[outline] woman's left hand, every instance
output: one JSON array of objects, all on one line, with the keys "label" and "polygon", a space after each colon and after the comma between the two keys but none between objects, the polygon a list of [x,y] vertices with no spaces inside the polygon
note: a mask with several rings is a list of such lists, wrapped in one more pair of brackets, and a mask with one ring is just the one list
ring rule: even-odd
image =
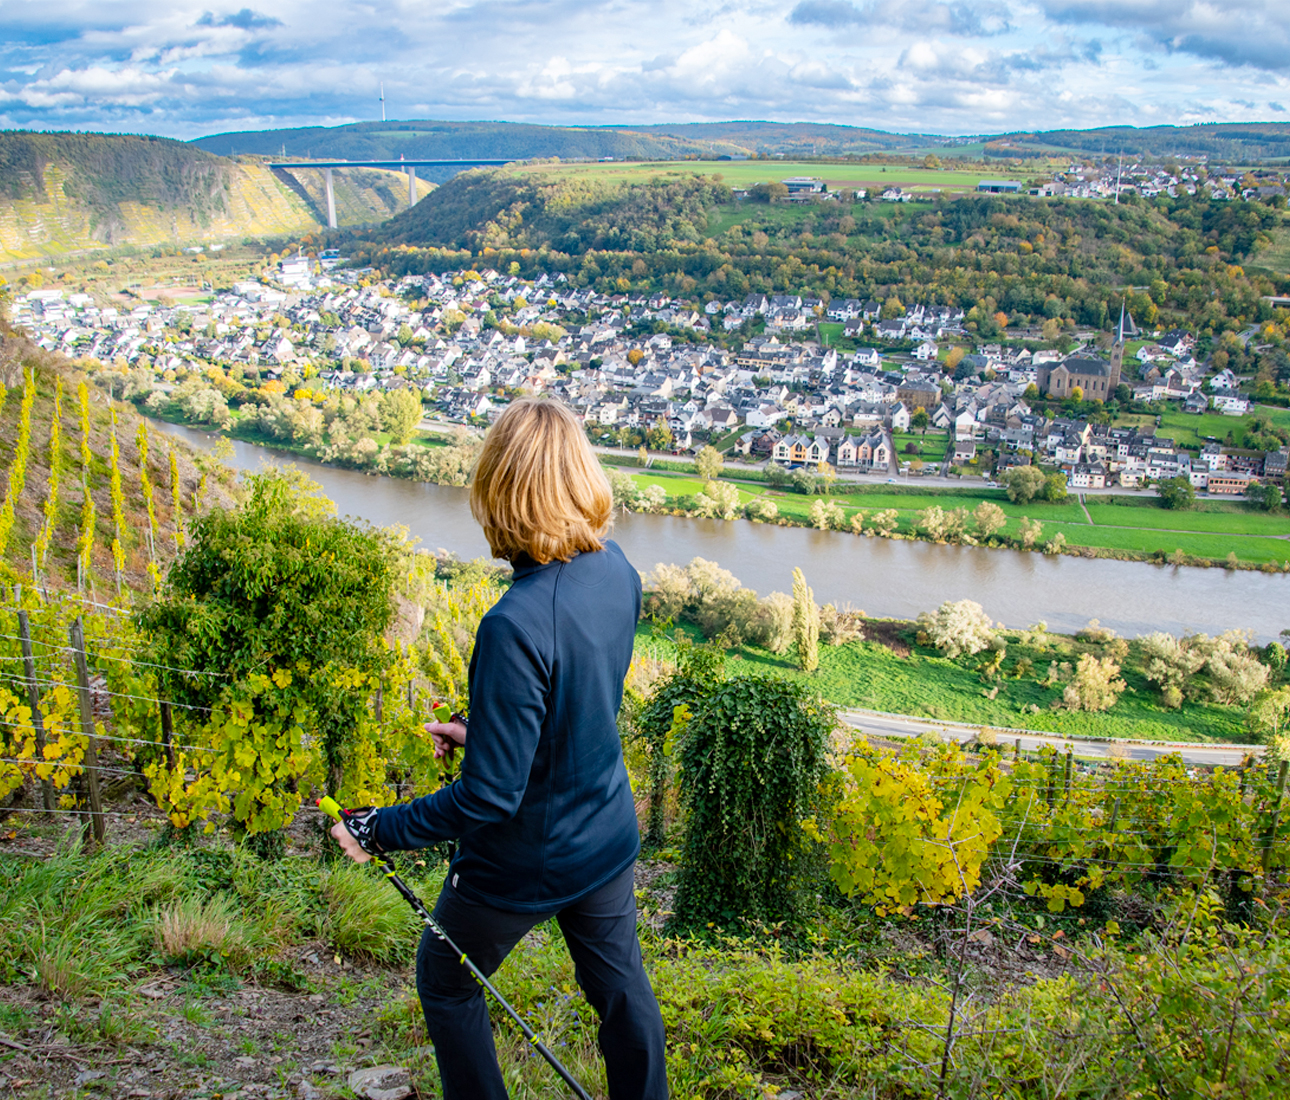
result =
[{"label": "woman's left hand", "polygon": [[459,720],[453,720],[446,723],[431,722],[424,725],[424,729],[434,740],[434,755],[436,759],[451,759],[457,748],[464,746],[467,736],[467,726]]},{"label": "woman's left hand", "polygon": [[372,857],[362,849],[358,842],[343,822],[338,821],[330,831],[331,835],[339,844],[343,852],[350,858],[356,862],[361,863],[369,861]]}]

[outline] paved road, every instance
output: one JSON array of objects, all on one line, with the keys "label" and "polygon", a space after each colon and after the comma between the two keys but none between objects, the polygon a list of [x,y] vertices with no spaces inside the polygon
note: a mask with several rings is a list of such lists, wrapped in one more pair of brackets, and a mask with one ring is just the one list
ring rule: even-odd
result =
[{"label": "paved road", "polygon": [[[1076,738],[1066,738],[1049,733],[988,726],[995,732],[1001,746],[1012,746],[1019,737],[1023,751],[1036,751],[1047,744],[1063,752],[1067,746],[1073,746],[1077,756],[1107,759],[1149,760],[1178,752],[1186,763],[1207,766],[1237,766],[1249,753],[1262,754],[1263,746],[1117,741],[1098,741]],[[839,714],[846,723],[866,733],[885,738],[909,738],[933,729],[940,732],[943,737],[961,742],[971,741],[981,726],[865,710],[846,710]]]}]

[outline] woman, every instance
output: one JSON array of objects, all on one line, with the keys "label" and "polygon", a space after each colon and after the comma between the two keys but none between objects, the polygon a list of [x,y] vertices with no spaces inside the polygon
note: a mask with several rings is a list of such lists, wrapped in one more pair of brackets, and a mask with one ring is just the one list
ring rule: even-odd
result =
[{"label": "woman", "polygon": [[[364,846],[339,824],[331,832],[353,859],[364,861],[368,850],[401,851],[455,838],[459,845],[435,909],[436,921],[481,970],[490,975],[532,926],[555,916],[574,960],[577,980],[600,1017],[599,1039],[613,1100],[656,1100],[667,1096],[662,1018],[640,958],[633,883],[639,833],[616,721],[640,610],[641,580],[615,543],[604,539],[612,508],[611,490],[577,420],[567,408],[551,400],[523,399],[512,404],[489,431],[474,474],[470,504],[495,556],[512,562],[514,583],[480,623],[469,671],[470,716],[426,725],[440,758],[469,743],[456,783],[405,805],[359,811],[352,819]],[[500,1100],[507,1095],[498,1066],[482,989],[440,940],[426,930],[417,955],[418,990],[447,1100]]]}]

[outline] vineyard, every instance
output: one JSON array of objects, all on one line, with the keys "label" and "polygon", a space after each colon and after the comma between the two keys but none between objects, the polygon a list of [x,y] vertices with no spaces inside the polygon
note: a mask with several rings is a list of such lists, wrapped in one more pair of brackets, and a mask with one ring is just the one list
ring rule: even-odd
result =
[{"label": "vineyard", "polygon": [[[391,1063],[404,1070],[409,1095],[439,1092],[408,969],[417,926],[378,875],[337,861],[309,801],[327,791],[350,805],[393,803],[450,783],[421,727],[436,699],[468,712],[467,670],[477,622],[504,592],[505,577],[487,566],[432,558],[397,533],[352,525],[297,470],[262,470],[235,486],[46,363],[20,361],[3,409],[7,491],[0,509],[0,871],[0,1073],[15,1096],[364,1096],[353,1074]],[[790,681],[674,631],[668,650],[642,648],[629,673],[620,724],[646,845],[638,880],[644,950],[667,1026],[674,1095],[714,1098],[1281,1096],[1290,1066],[1290,972],[1285,912],[1290,844],[1285,762],[1252,758],[1239,768],[1197,771],[1175,759],[1089,766],[1067,751],[1025,755],[981,741],[967,748],[926,737],[892,746],[842,727],[812,681],[821,641],[846,627],[819,607],[799,571],[793,598],[767,610],[803,672]],[[522,942],[497,981],[597,1095],[606,1095],[592,1019],[554,926]],[[501,1024],[498,1048],[513,1096],[552,1096],[544,1066]],[[431,901],[444,877],[444,852],[429,850],[400,861],[415,890]]]}]

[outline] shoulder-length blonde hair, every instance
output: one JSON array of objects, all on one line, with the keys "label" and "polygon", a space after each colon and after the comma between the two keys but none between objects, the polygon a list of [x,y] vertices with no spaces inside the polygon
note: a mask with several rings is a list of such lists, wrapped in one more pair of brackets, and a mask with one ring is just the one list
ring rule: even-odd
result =
[{"label": "shoulder-length blonde hair", "polygon": [[612,491],[578,420],[568,408],[552,399],[527,398],[514,401],[490,428],[473,472],[470,503],[472,513],[482,527],[494,556],[510,561],[522,552],[543,565],[556,558],[568,562],[576,553],[601,550],[612,512]]}]

